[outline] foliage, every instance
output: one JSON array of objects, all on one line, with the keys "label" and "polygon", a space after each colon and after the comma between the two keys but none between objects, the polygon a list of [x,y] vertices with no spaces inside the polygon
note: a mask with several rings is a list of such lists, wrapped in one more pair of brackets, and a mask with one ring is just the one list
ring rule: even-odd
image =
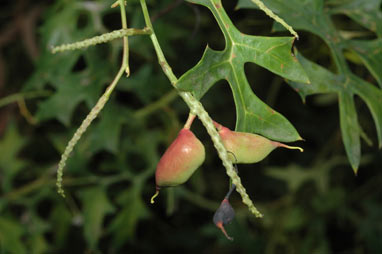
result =
[{"label": "foliage", "polygon": [[[296,42],[296,59],[291,53],[293,39],[259,10],[253,10],[253,1],[238,0],[237,9],[229,0],[217,9],[216,1],[197,1],[209,8],[180,1],[151,1],[149,6],[157,36],[172,68],[180,77],[177,87],[192,92],[203,104],[213,118],[227,126],[243,131],[255,132],[282,141],[296,141],[301,135],[305,140],[303,154],[282,150],[272,153],[268,159],[258,164],[238,166],[244,186],[266,217],[260,220],[254,218],[235,194],[231,202],[237,217],[225,228],[235,240],[229,243],[211,221],[228,188],[228,180],[205,131],[195,122],[194,132],[206,146],[206,161],[186,185],[164,191],[153,206],[148,202],[155,189],[153,174],[160,156],[175,137],[187,116],[188,109],[172,89],[158,64],[149,39],[145,36],[129,37],[131,77],[122,78],[104,109],[78,144],[68,162],[65,183],[67,198],[63,199],[56,194],[55,173],[58,160],[68,141],[118,70],[122,46],[119,40],[81,50],[52,55],[49,50],[52,45],[74,42],[120,28],[119,10],[110,8],[112,1],[92,1],[59,0],[50,6],[37,1],[22,9],[25,19],[40,26],[34,36],[41,54],[34,60],[28,59],[28,46],[24,48],[21,40],[14,40],[14,45],[1,46],[6,64],[9,75],[0,87],[2,95],[20,94],[17,99],[21,114],[13,103],[1,108],[0,123],[0,253],[108,253],[176,251],[199,252],[289,253],[340,252],[381,253],[381,201],[380,180],[381,152],[372,147],[364,146],[362,159],[360,153],[360,136],[366,141],[377,139],[381,143],[381,36],[381,1],[329,0],[265,1],[266,5],[299,32],[300,40]],[[137,1],[128,1],[127,10],[129,27],[143,28],[145,24]],[[42,4],[44,9],[39,19],[31,19],[28,11]],[[281,77],[304,98],[313,95],[304,106],[293,91],[284,86]],[[26,123],[25,110],[30,110],[37,123]],[[360,167],[356,178],[349,169],[348,159],[354,169]],[[33,91],[42,92],[40,97],[27,97]],[[209,45],[199,60],[207,41]],[[339,116],[335,103],[339,99]]]}]

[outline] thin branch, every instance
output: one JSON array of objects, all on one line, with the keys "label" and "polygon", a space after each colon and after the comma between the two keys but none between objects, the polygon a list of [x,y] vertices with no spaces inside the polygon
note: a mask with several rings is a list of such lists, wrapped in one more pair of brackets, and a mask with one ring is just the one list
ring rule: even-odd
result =
[{"label": "thin branch", "polygon": [[143,118],[151,114],[157,110],[166,106],[177,97],[177,92],[176,90],[172,90],[163,96],[158,100],[136,111],[135,110],[134,116],[138,118]]},{"label": "thin branch", "polygon": [[47,90],[41,90],[39,91],[35,91],[18,93],[12,94],[6,97],[1,98],[0,101],[0,108],[12,103],[14,103],[20,100],[21,99],[25,100],[27,99],[31,99],[35,98],[44,97],[48,96],[52,94],[52,92]]}]

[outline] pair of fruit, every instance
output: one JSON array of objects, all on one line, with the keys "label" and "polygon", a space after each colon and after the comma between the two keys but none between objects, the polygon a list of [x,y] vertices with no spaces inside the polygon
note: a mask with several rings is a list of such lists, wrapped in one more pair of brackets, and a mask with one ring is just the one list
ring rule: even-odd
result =
[{"label": "pair of fruit", "polygon": [[[204,162],[205,156],[205,150],[203,145],[197,137],[192,132],[189,128],[190,124],[185,128],[181,129],[177,137],[166,151],[158,163],[156,171],[156,194],[151,198],[151,203],[154,203],[153,199],[157,196],[161,187],[169,187],[179,185],[187,181],[200,165]],[[216,122],[213,122],[221,138],[226,149],[234,155],[232,161],[236,163],[253,163],[258,162],[265,158],[271,151],[278,147],[283,147],[293,149],[302,149],[298,147],[292,147],[278,142],[272,141],[266,138],[256,134],[232,131]]]}]

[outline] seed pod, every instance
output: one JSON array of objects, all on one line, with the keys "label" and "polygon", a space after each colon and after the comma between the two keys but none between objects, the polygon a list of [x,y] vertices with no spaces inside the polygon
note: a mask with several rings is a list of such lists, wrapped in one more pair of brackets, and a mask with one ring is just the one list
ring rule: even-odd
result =
[{"label": "seed pod", "polygon": [[155,175],[157,192],[151,199],[151,203],[154,203],[153,199],[156,197],[159,191],[160,187],[167,187],[179,185],[187,181],[196,170],[203,162],[205,158],[205,149],[203,145],[195,135],[189,129],[183,128],[179,133],[177,137],[168,148],[160,160],[157,166]]},{"label": "seed pod", "polygon": [[232,159],[238,163],[254,163],[258,162],[262,160],[273,150],[278,147],[284,147],[290,149],[299,149],[302,153],[303,149],[299,147],[295,147],[286,145],[279,142],[272,141],[266,138],[256,134],[241,132],[232,131],[216,122],[213,122],[219,133],[222,139],[224,145],[226,149],[234,154],[236,158]]}]

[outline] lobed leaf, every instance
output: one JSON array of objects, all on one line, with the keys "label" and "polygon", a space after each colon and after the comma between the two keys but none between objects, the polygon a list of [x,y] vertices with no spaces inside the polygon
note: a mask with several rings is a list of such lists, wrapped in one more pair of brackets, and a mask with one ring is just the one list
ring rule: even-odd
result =
[{"label": "lobed leaf", "polygon": [[179,81],[176,85],[180,90],[191,91],[199,99],[219,80],[226,79],[230,85],[235,102],[237,115],[236,130],[248,132],[258,133],[271,139],[288,142],[301,139],[298,133],[290,122],[283,116],[268,106],[263,102],[253,93],[247,80],[244,70],[244,64],[248,62],[253,62],[285,78],[299,82],[308,83],[309,81],[304,71],[296,59],[291,52],[292,45],[294,38],[288,37],[268,37],[247,35],[240,32],[233,24],[223,8],[220,0],[205,0],[201,1],[189,1],[203,5],[210,9],[218,23],[224,35],[226,45],[224,51],[216,51],[211,49],[207,46],[202,58],[197,65],[180,77]]},{"label": "lobed leaf", "polygon": [[[344,13],[380,36],[380,21],[382,14],[379,8],[381,0],[363,1],[354,0],[349,1],[335,0],[328,2],[329,6],[334,5],[335,7],[331,9],[324,5],[324,0],[292,0],[287,2],[280,0],[269,0],[265,4],[295,28],[305,30],[315,34],[322,38],[329,47],[338,71],[337,75],[299,55],[298,58],[311,82],[310,86],[294,81],[287,81],[301,96],[304,100],[307,95],[322,93],[337,93],[339,100],[340,123],[343,141],[348,158],[355,172],[357,172],[361,156],[360,136],[361,132],[354,103],[354,95],[359,95],[369,108],[375,123],[379,145],[382,148],[382,90],[352,74],[342,50],[348,49],[357,54],[381,86],[382,74],[382,55],[380,39],[365,41],[346,40],[335,27],[330,18],[332,13]],[[238,8],[244,7],[251,8],[248,0],[239,0]]]},{"label": "lobed leaf", "polygon": [[333,0],[328,3],[334,5],[334,8],[330,9],[331,13],[341,13],[346,15],[366,28],[376,33],[378,37],[382,37],[382,13],[380,8],[382,0],[350,0],[343,1],[345,0]]},{"label": "lobed leaf", "polygon": [[357,54],[357,55],[362,61],[366,67],[374,77],[377,81],[381,89],[382,87],[382,38],[368,41],[354,40],[348,41],[347,44],[350,50]]}]

